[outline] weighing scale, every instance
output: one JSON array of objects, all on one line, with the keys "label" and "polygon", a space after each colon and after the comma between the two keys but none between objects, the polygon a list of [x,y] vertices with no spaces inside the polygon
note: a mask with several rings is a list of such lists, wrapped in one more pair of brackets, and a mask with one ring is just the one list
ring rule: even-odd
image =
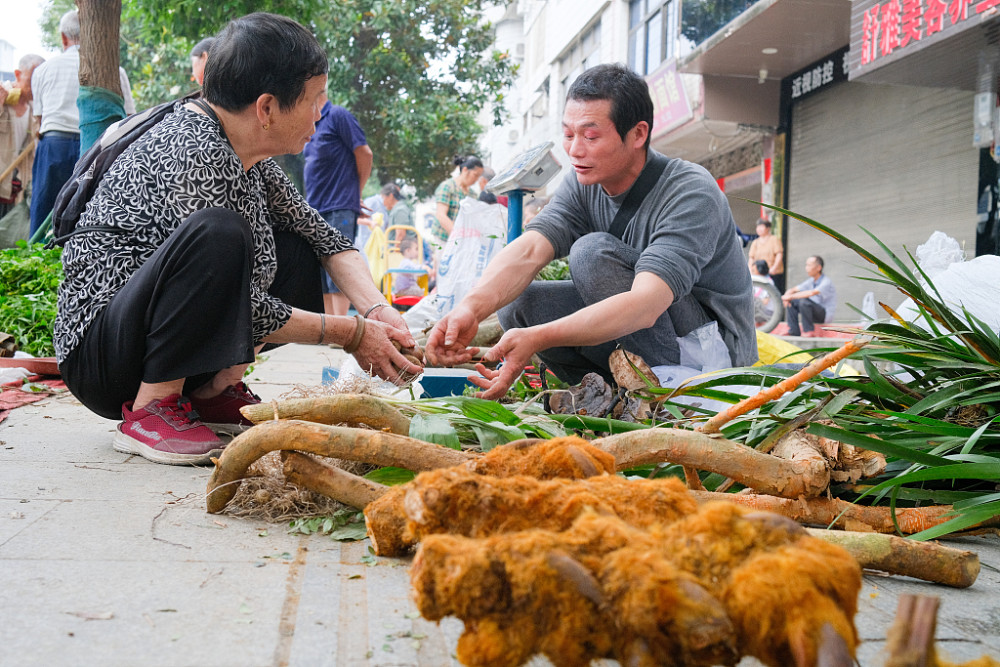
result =
[{"label": "weighing scale", "polygon": [[523,207],[523,196],[525,192],[534,192],[545,186],[560,170],[560,165],[551,151],[555,142],[549,141],[533,147],[515,157],[511,163],[486,184],[486,190],[495,195],[508,195],[508,244],[522,234]]}]

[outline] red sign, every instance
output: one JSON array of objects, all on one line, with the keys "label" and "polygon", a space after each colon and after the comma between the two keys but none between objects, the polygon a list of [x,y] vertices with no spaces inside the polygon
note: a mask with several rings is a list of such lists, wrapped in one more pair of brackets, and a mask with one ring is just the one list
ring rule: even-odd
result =
[{"label": "red sign", "polygon": [[922,43],[941,33],[954,33],[973,26],[984,15],[996,15],[1000,0],[900,0],[889,0],[885,2],[862,1],[852,4],[852,50],[860,51],[860,66],[865,67],[901,51],[914,51],[920,48]]},{"label": "red sign", "polygon": [[679,75],[676,69],[676,61],[671,60],[646,78],[654,108],[654,115],[652,136],[657,137],[689,120],[693,115]]}]

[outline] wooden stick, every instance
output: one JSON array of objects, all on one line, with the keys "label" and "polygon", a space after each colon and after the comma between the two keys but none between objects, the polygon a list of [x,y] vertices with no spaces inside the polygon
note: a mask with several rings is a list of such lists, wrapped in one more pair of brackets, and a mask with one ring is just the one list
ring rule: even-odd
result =
[{"label": "wooden stick", "polygon": [[265,422],[249,429],[232,440],[218,459],[207,489],[207,512],[220,513],[236,493],[238,485],[233,483],[243,478],[250,465],[269,451],[282,450],[297,450],[329,457],[359,461],[377,465],[403,467],[417,472],[458,465],[475,457],[471,454],[407,437],[383,432],[326,425],[294,420]]},{"label": "wooden stick", "polygon": [[843,547],[858,561],[862,568],[876,570],[895,575],[902,575],[958,588],[968,588],[975,582],[980,570],[980,560],[974,552],[943,546],[930,542],[921,542],[890,535],[849,531],[837,531],[809,528],[808,532],[812,535]]},{"label": "wooden stick", "polygon": [[35,147],[35,141],[33,140],[29,144],[0,175],[0,183],[4,182],[13,172],[31,153]]},{"label": "wooden stick", "polygon": [[298,486],[362,510],[366,505],[380,497],[387,491],[388,487],[352,474],[342,469],[322,462],[308,455],[293,451],[283,451],[282,455],[284,475],[288,481]]},{"label": "wooden stick", "polygon": [[938,597],[904,594],[900,596],[895,619],[887,634],[887,648],[889,659],[886,664],[895,667],[926,667],[939,664],[935,657],[934,643],[936,631],[937,613],[940,601]]},{"label": "wooden stick", "polygon": [[245,406],[240,410],[243,416],[256,424],[275,419],[295,419],[332,425],[340,424],[355,425],[363,425],[401,435],[408,435],[410,420],[391,404],[375,396],[363,394],[341,394],[324,397],[286,400]]},{"label": "wooden stick", "polygon": [[697,429],[704,433],[717,433],[726,424],[736,418],[779,398],[783,395],[859,350],[874,339],[869,335],[858,335],[844,344],[841,348],[813,361],[794,375],[746,399],[715,415]]},{"label": "wooden stick", "polygon": [[619,471],[650,463],[669,462],[693,468],[719,473],[759,492],[785,498],[816,497],[829,487],[830,473],[824,461],[818,460],[791,461],[760,453],[749,447],[720,437],[681,429],[657,428],[622,433],[594,440],[590,443],[613,455]]}]

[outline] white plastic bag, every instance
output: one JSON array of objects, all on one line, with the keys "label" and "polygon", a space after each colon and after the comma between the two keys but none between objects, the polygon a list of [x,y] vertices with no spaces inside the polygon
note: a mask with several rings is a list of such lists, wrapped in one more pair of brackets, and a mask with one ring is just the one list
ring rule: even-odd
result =
[{"label": "white plastic bag", "polygon": [[436,293],[420,301],[403,316],[411,331],[425,328],[435,323],[451,310],[479,280],[487,265],[506,244],[507,226],[504,208],[497,204],[489,204],[465,197],[461,202],[455,225],[442,251],[438,268]]},{"label": "white plastic bag", "polygon": [[712,371],[732,367],[728,349],[719,332],[717,321],[711,321],[684,336],[677,338],[680,350],[680,366],[698,369],[702,372]]},{"label": "white plastic bag", "polygon": [[[916,255],[919,266],[927,273],[944,302],[956,316],[964,320],[963,307],[995,332],[1000,332],[1000,311],[995,307],[1000,301],[1000,257],[993,255],[983,255],[968,261],[962,261],[963,255],[957,242],[940,231],[935,231],[927,242],[917,248]],[[918,310],[912,300],[906,299],[897,310],[898,314],[909,322],[922,319]]]}]

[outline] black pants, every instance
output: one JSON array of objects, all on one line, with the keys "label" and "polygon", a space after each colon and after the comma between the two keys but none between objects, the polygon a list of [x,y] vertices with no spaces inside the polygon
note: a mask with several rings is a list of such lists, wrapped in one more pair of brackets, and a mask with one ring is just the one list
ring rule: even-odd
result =
[{"label": "black pants", "polygon": [[[498,319],[503,329],[528,327],[556,320],[615,295],[630,290],[635,278],[635,266],[641,253],[609,233],[597,232],[582,236],[573,244],[569,257],[572,280],[560,281],[533,281],[518,298],[498,312]],[[694,297],[689,294],[675,301],[656,321],[652,327],[641,329],[620,339],[588,347],[553,347],[538,353],[539,358],[562,380],[571,384],[578,384],[587,373],[598,372],[609,382],[613,381],[608,358],[619,343],[627,350],[639,355],[651,366],[679,363],[680,353],[678,339],[710,321],[710,317]]]},{"label": "black pants", "polygon": [[804,299],[791,300],[786,309],[786,320],[789,330],[787,335],[798,336],[803,332],[810,332],[814,330],[816,322],[820,324],[825,323],[825,308],[808,298]]},{"label": "black pants", "polygon": [[[248,221],[229,209],[213,208],[194,212],[156,251],[129,280],[91,324],[80,343],[59,367],[70,391],[90,410],[108,419],[121,419],[121,404],[133,400],[142,382],[157,383],[186,378],[185,393],[209,381],[220,370],[254,360],[250,292],[253,244]],[[322,313],[323,305],[318,269],[320,263],[306,240],[290,232],[275,232],[278,268],[269,293],[294,307]]]}]

